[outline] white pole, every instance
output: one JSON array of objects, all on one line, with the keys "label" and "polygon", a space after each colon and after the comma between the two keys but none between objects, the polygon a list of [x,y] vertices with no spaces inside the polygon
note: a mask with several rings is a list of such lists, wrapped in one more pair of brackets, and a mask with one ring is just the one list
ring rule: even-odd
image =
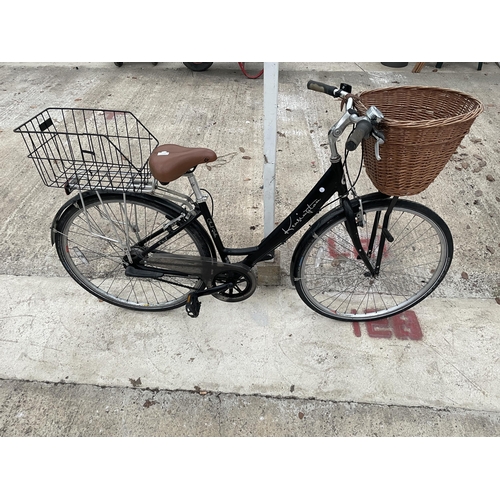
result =
[{"label": "white pole", "polygon": [[278,82],[279,68],[279,62],[264,63],[264,160],[263,183],[264,221],[264,236],[268,235],[275,229],[275,176],[277,133]]}]

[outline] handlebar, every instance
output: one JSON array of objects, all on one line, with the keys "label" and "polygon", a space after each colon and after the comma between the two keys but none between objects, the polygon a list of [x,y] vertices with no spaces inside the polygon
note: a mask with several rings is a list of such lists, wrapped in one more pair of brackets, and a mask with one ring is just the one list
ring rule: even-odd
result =
[{"label": "handlebar", "polygon": [[368,138],[373,129],[372,123],[367,119],[361,119],[358,123],[354,130],[351,133],[346,143],[346,149],[349,151],[354,151],[359,145],[363,139]]},{"label": "handlebar", "polygon": [[325,93],[333,97],[340,97],[339,89],[337,87],[318,82],[316,81],[310,80],[307,84],[307,88],[314,91],[322,93]]},{"label": "handlebar", "polygon": [[350,85],[343,83],[340,84],[340,88],[312,80],[307,83],[307,88],[321,93],[325,93],[335,98],[342,97],[352,92],[352,88]]},{"label": "handlebar", "polygon": [[335,98],[344,98],[349,97],[347,104],[347,108],[344,114],[330,130],[328,135],[332,154],[330,159],[335,159],[340,158],[336,146],[336,142],[349,124],[355,124],[355,127],[348,138],[345,146],[348,151],[353,151],[358,147],[362,140],[368,138],[371,134],[376,138],[375,151],[375,156],[380,161],[379,149],[380,145],[384,144],[385,138],[382,132],[378,129],[377,124],[381,123],[384,117],[382,113],[374,106],[370,106],[366,112],[365,116],[359,116],[353,106],[353,100],[350,95],[352,91],[352,87],[344,83],[340,84],[340,88],[312,80],[307,83],[307,88],[311,90],[329,95]]}]

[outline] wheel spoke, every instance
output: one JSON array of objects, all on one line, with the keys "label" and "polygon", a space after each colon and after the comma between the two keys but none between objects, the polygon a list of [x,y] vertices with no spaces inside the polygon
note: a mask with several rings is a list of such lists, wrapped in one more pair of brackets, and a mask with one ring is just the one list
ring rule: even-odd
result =
[{"label": "wheel spoke", "polygon": [[[149,197],[127,194],[125,200],[122,193],[105,193],[86,199],[84,210],[76,203],[63,215],[56,234],[56,247],[62,263],[69,273],[79,284],[98,297],[113,304],[134,309],[169,309],[183,304],[190,289],[199,289],[204,286],[201,280],[197,278],[156,279],[131,277],[125,274],[126,267],[130,264],[135,245],[149,235],[161,229],[165,223],[179,215],[157,204]],[[199,231],[188,226],[184,231],[174,236],[159,247],[158,251],[191,255],[211,256],[209,248]],[[156,240],[165,236],[163,232]]]},{"label": "wheel spoke", "polygon": [[[324,226],[312,231],[301,257],[297,258],[296,277],[296,287],[302,299],[311,307],[322,314],[339,319],[366,320],[390,316],[411,307],[431,293],[447,272],[453,252],[453,245],[450,232],[445,223],[435,214],[421,205],[411,202],[399,200],[391,215],[388,229],[394,239],[385,241],[379,274],[375,278],[369,274],[365,265],[358,257],[345,226],[345,219],[340,215]],[[366,222],[364,228],[359,228],[359,237],[366,252],[373,233],[374,243],[370,260],[374,266],[379,252],[381,221],[375,229],[372,224],[377,223],[376,213],[381,212],[380,222],[384,217],[389,201],[378,201],[365,203]]]}]

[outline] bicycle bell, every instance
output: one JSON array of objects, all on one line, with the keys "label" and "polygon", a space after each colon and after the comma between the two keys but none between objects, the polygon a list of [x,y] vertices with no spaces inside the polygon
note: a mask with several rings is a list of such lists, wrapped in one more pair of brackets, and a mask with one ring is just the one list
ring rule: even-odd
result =
[{"label": "bicycle bell", "polygon": [[379,123],[384,119],[384,115],[382,113],[378,108],[374,106],[370,106],[366,112],[366,116],[369,118],[372,123],[374,122],[378,124]]}]

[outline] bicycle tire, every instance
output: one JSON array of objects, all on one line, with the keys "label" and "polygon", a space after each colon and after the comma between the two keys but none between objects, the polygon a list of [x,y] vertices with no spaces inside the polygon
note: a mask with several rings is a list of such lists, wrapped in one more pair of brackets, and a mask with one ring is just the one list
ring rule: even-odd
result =
[{"label": "bicycle tire", "polygon": [[[311,308],[322,315],[335,319],[349,321],[370,321],[389,317],[413,307],[433,292],[446,275],[453,257],[453,242],[451,233],[445,222],[435,213],[423,205],[406,200],[398,200],[391,215],[388,229],[394,240],[385,242],[379,275],[375,279],[368,273],[365,265],[357,256],[345,225],[346,219],[343,211],[339,209],[333,214],[324,216],[306,233],[300,242],[293,260],[291,274],[297,291],[302,300]],[[377,255],[383,218],[391,200],[364,201],[365,226],[359,230],[362,245],[366,252],[369,243],[376,213],[380,212],[374,251],[370,259],[374,265]]]},{"label": "bicycle tire", "polygon": [[[203,290],[205,286],[201,279],[191,278],[167,277],[162,281],[153,278],[131,277],[125,275],[127,250],[133,249],[135,243],[162,226],[166,222],[179,216],[183,212],[147,195],[127,193],[125,199],[120,191],[86,195],[83,204],[79,196],[74,198],[74,203],[70,203],[56,222],[54,240],[59,259],[66,270],[75,281],[86,290],[106,302],[129,309],[138,310],[167,310],[182,306],[186,301],[188,293],[192,290]],[[203,227],[197,221],[193,221],[179,233],[159,247],[160,251],[185,255],[197,255],[209,257],[213,254],[211,242]]]},{"label": "bicycle tire", "polygon": [[196,72],[200,72],[205,71],[210,68],[213,64],[213,62],[183,62],[184,65],[189,69]]}]

